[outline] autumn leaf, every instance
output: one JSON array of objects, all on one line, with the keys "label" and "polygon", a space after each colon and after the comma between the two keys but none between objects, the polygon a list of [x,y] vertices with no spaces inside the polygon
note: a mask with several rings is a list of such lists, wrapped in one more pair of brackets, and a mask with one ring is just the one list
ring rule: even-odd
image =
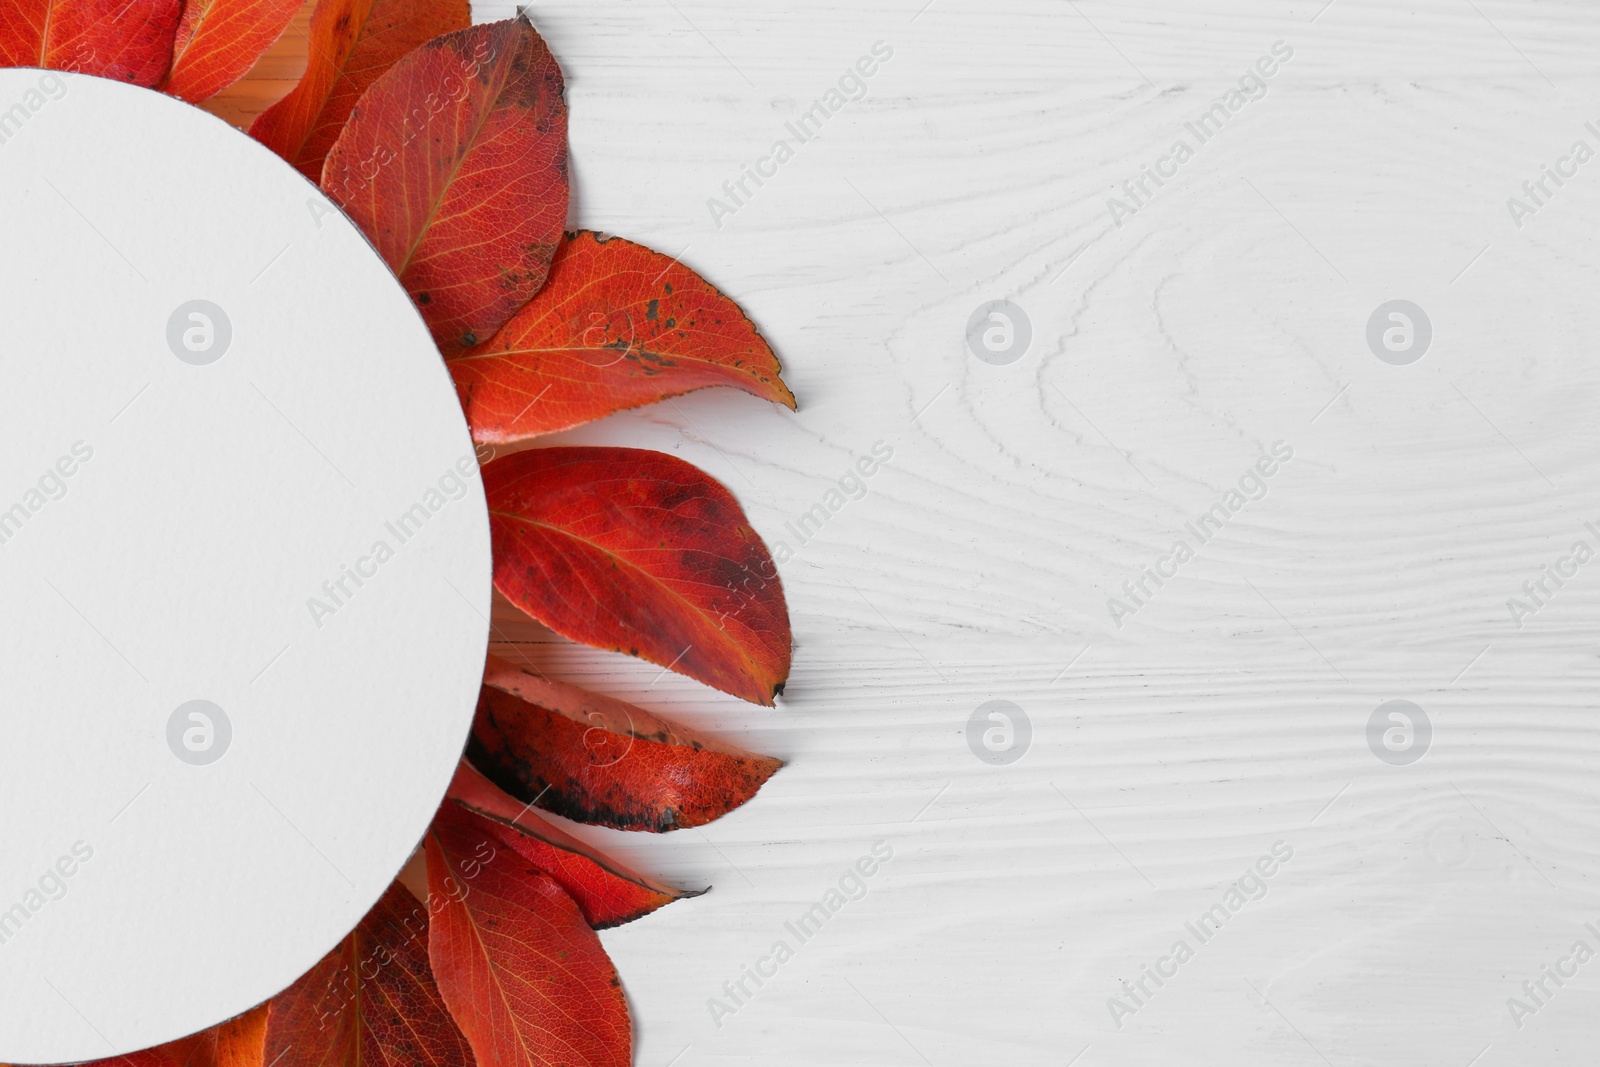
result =
[{"label": "autumn leaf", "polygon": [[[394,882],[355,930],[305,975],[272,1002],[265,1042],[265,1062],[280,1067],[473,1067],[471,1051],[440,996],[428,955],[429,906],[418,902],[405,888]],[[460,884],[453,883],[443,889],[459,894]]]},{"label": "autumn leaf", "polygon": [[152,1048],[87,1063],[80,1067],[263,1067],[264,1044],[268,1005],[261,1006],[207,1030]]},{"label": "autumn leaf", "polygon": [[442,352],[449,354],[487,339],[542,287],[562,232],[568,205],[566,113],[561,72],[547,46],[523,14],[514,19],[445,34],[411,52],[371,84],[326,158],[321,186],[365,232],[418,305]]},{"label": "autumn leaf", "polygon": [[217,1067],[217,1035],[215,1029],[140,1051],[93,1061],[79,1067]]},{"label": "autumn leaf", "polygon": [[[430,956],[443,999],[470,1042],[479,1067],[532,1067],[557,1064],[573,1067],[628,1067],[631,1054],[631,1025],[616,970],[577,905],[555,880],[512,850],[496,850],[484,860],[482,824],[447,803],[425,837],[430,893],[444,902],[435,914],[429,941]],[[451,894],[453,880],[466,888],[465,893]]]},{"label": "autumn leaf", "polygon": [[485,832],[493,833],[546,874],[550,875],[572,896],[592,928],[601,929],[632,921],[673,901],[700,893],[674,889],[638,874],[568,834],[532,810],[532,806],[505,793],[468,762],[463,760],[447,794],[455,803],[497,826]]},{"label": "autumn leaf", "polygon": [[0,67],[38,67],[84,73],[148,87],[158,84],[169,70],[174,39],[182,8],[182,0],[0,0]]},{"label": "autumn leaf", "polygon": [[638,656],[750,701],[770,706],[789,674],[791,636],[781,584],[770,555],[730,492],[697,468],[666,454],[638,449],[561,447],[526,451],[499,459],[484,468],[483,480],[489,504],[496,587],[520,609],[569,639]]},{"label": "autumn leaf", "polygon": [[449,359],[449,367],[476,441],[504,443],[567,429],[611,414],[711,386],[730,386],[793,409],[796,401],[779,376],[780,366],[771,349],[739,307],[690,269],[660,253],[621,238],[583,231],[570,234],[556,255],[547,285],[489,341]]},{"label": "autumn leaf", "polygon": [[312,180],[319,183],[327,154],[366,88],[405,55],[436,36],[471,25],[467,0],[318,0],[310,19],[308,63],[303,77],[291,92],[257,117],[248,132]]},{"label": "autumn leaf", "polygon": [[536,677],[490,656],[468,752],[473,765],[514,799],[537,804],[567,818],[629,830],[665,831],[706,824],[747,802],[783,764],[780,760],[751,753],[627,703],[566,684]]},{"label": "autumn leaf", "polygon": [[265,1067],[265,1044],[270,1004],[263,1004],[217,1027],[216,1067]]},{"label": "autumn leaf", "polygon": [[171,67],[163,91],[192,103],[203,101],[240,79],[281,35],[304,0],[186,0],[175,38]]}]

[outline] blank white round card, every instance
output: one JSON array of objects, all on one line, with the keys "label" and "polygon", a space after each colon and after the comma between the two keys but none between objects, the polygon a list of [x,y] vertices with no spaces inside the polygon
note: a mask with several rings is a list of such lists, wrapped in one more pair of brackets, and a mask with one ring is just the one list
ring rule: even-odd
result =
[{"label": "blank white round card", "polygon": [[362,918],[418,845],[466,741],[486,651],[491,574],[487,513],[472,446],[446,369],[408,296],[359,231],[289,165],[220,120],[164,95],[99,79],[33,70],[0,70],[0,716],[0,1063],[52,1063],[110,1056],[182,1037],[246,1010],[291,985]]}]

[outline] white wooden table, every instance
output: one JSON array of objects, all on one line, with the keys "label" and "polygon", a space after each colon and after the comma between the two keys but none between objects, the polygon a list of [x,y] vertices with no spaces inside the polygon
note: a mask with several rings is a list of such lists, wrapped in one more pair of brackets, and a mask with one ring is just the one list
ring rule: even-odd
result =
[{"label": "white wooden table", "polygon": [[[655,447],[698,462],[735,490],[766,538],[796,550],[782,571],[796,632],[795,672],[777,711],[751,709],[652,667],[569,647],[533,629],[519,650],[547,669],[707,727],[791,762],[746,809],[704,830],[652,836],[583,831],[650,872],[715,891],[604,936],[629,990],[642,1065],[751,1064],[1591,1064],[1600,964],[1571,959],[1575,940],[1600,953],[1595,775],[1600,562],[1588,562],[1517,621],[1507,603],[1600,526],[1599,161],[1570,161],[1574,141],[1600,152],[1600,12],[1575,0],[1122,5],[1033,0],[718,5],[698,0],[582,0],[533,7],[568,76],[577,223],[643,240],[686,261],[743,302],[774,342],[802,407],[793,415],[720,390],[563,435],[562,441]],[[968,316],[994,299],[1012,300],[1031,320],[1031,347],[1008,366],[979,361],[965,344]],[[1434,335],[1420,362],[1391,366],[1368,348],[1367,318],[1393,298],[1421,306]],[[1392,766],[1368,748],[1367,719],[1391,698],[1424,708],[1434,734],[1420,761]],[[1021,760],[994,766],[968,750],[967,718],[993,698],[1021,706],[1033,733]],[[1181,565],[1169,549],[1278,442],[1294,454]],[[880,839],[894,856],[805,944],[787,929]],[[894,458],[802,545],[788,530],[879,440]],[[805,144],[786,129],[881,40],[894,53]],[[1188,928],[1278,843],[1293,856],[1203,944]],[[1263,95],[1218,113],[1204,144],[1188,129],[1282,41]],[[783,137],[795,151],[730,214],[707,207]],[[795,953],[719,1020],[707,1006],[782,939]],[[1107,202],[1148,165],[1171,174],[1116,224]],[[1106,603],[1156,565],[1172,574],[1117,621]],[[1564,958],[1579,972],[1534,1003],[1521,987]],[[1577,172],[1534,204],[1521,189],[1546,164]],[[1172,975],[1130,997],[1148,964]],[[1513,220],[1510,196],[1537,209]]]}]

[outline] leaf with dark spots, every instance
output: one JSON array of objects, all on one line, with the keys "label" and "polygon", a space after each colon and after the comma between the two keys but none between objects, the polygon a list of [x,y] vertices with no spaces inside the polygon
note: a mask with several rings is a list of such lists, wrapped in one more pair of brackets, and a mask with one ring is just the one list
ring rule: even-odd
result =
[{"label": "leaf with dark spots", "polygon": [[88,74],[148,87],[159,84],[170,68],[174,41],[183,8],[183,0],[0,0],[0,67],[34,67]]},{"label": "leaf with dark spots", "polygon": [[486,465],[482,477],[489,504],[496,588],[520,609],[569,639],[635,655],[750,701],[769,706],[790,672],[791,634],[781,583],[771,556],[730,492],[699,469],[667,454],[637,449],[561,447],[519,452]]},{"label": "leaf with dark spots", "polygon": [[363,93],[382,74],[413,49],[442,34],[471,26],[467,0],[317,0],[310,22],[308,63],[304,74],[291,92],[260,115],[251,126],[250,133],[314,182],[320,181],[326,156]]},{"label": "leaf with dark spots", "polygon": [[592,927],[601,929],[632,921],[678,899],[704,893],[674,889],[632,871],[570,835],[536,812],[526,803],[508,795],[464,759],[448,792],[454,802],[485,820],[484,832],[510,847],[554,879],[571,895]]},{"label": "leaf with dark spots", "polygon": [[[470,1043],[479,1067],[629,1067],[631,1056],[631,1024],[616,971],[579,908],[558,882],[512,849],[485,851],[484,822],[451,804],[444,805],[425,838],[430,897],[441,901],[430,930],[429,951],[442,997]],[[452,892],[451,885],[465,886],[465,892]]]},{"label": "leaf with dark spots", "polygon": [[[303,977],[272,1001],[265,1040],[266,1062],[274,1067],[474,1067],[472,1052],[441,998],[429,958],[429,908],[398,883],[393,883],[359,925]],[[463,883],[455,882],[441,890],[460,895]]]},{"label": "leaf with dark spots", "polygon": [[748,801],[783,764],[775,758],[753,754],[626,702],[529,674],[490,656],[469,748],[472,764],[518,802],[536,804],[565,817],[627,830],[664,831],[707,824]]},{"label": "leaf with dark spots", "polygon": [[476,441],[503,443],[567,429],[611,414],[711,386],[730,386],[793,409],[796,401],[780,377],[779,361],[753,324],[733,301],[676,260],[624,239],[580,231],[569,235],[555,258],[547,286],[488,341],[466,352],[446,354]]},{"label": "leaf with dark spots", "polygon": [[430,295],[420,310],[442,352],[451,354],[490,336],[541,288],[560,239],[568,204],[566,113],[561,72],[545,43],[524,16],[445,34],[412,51],[371,84],[328,154],[321,178],[322,189],[351,215],[410,293]]}]

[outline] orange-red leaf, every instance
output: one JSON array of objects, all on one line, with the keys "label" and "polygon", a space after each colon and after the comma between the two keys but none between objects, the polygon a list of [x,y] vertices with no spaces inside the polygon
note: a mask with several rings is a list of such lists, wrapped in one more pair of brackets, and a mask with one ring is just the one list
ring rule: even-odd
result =
[{"label": "orange-red leaf", "polygon": [[[466,1041],[447,1010],[435,983],[428,950],[428,909],[397,882],[388,889],[356,929],[295,984],[271,1002],[265,1045],[266,1062],[274,1067],[472,1067],[474,1060]],[[445,888],[459,894],[459,884]]]},{"label": "orange-red leaf", "polygon": [[268,1005],[261,1006],[207,1030],[152,1048],[87,1063],[81,1067],[263,1067],[264,1044]]},{"label": "orange-red leaf", "polygon": [[[444,902],[435,914],[429,940],[430,957],[443,999],[470,1042],[479,1067],[629,1067],[632,1028],[616,970],[577,905],[556,881],[515,852],[499,851],[487,863],[479,860],[483,825],[447,803],[425,837],[431,895]],[[467,892],[448,892],[459,871]]]},{"label": "orange-red leaf", "polygon": [[89,1062],[79,1067],[216,1067],[217,1036],[215,1029],[207,1031],[145,1050]]},{"label": "orange-red leaf", "polygon": [[538,805],[568,818],[629,830],[664,831],[707,824],[748,801],[783,764],[780,760],[751,753],[630,704],[563,683],[541,679],[490,656],[468,752],[474,765],[511,797]]},{"label": "orange-red leaf", "polygon": [[769,346],[737,304],[676,260],[624,239],[583,231],[569,235],[556,256],[547,285],[490,340],[450,359],[449,366],[476,441],[503,443],[567,429],[617,412],[711,386],[730,386],[793,409],[796,400],[779,376],[779,363]]},{"label": "orange-red leaf", "polygon": [[173,57],[164,91],[192,103],[203,101],[240,79],[281,35],[304,0],[186,0],[175,38]]},{"label": "orange-red leaf", "polygon": [[270,1004],[264,1004],[217,1027],[217,1067],[265,1067],[265,1042]]},{"label": "orange-red leaf", "polygon": [[183,0],[0,0],[0,67],[41,67],[89,74],[148,87],[158,84],[168,71]]},{"label": "orange-red leaf", "polygon": [[568,834],[495,785],[464,759],[448,792],[451,799],[468,810],[497,825],[485,828],[559,883],[572,896],[592,928],[601,929],[632,921],[674,900],[700,894],[674,889],[634,872]]},{"label": "orange-red leaf", "polygon": [[568,204],[566,113],[561,72],[544,41],[521,14],[514,19],[445,34],[416,49],[375,80],[360,101],[326,159],[320,184],[363,230],[415,300],[442,351],[449,354],[488,338],[542,287],[563,230]]},{"label": "orange-red leaf", "polygon": [[314,183],[320,181],[325,158],[364,91],[403,56],[432,38],[471,25],[468,0],[317,0],[310,22],[308,64],[302,79],[289,94],[262,113],[251,126],[249,133],[290,163]]},{"label": "orange-red leaf", "polygon": [[499,459],[484,468],[483,480],[489,503],[496,587],[514,604],[568,639],[639,656],[752,702],[771,705],[789,672],[791,636],[782,588],[772,558],[730,492],[699,469],[668,454],[636,449],[561,447],[526,451]]}]

